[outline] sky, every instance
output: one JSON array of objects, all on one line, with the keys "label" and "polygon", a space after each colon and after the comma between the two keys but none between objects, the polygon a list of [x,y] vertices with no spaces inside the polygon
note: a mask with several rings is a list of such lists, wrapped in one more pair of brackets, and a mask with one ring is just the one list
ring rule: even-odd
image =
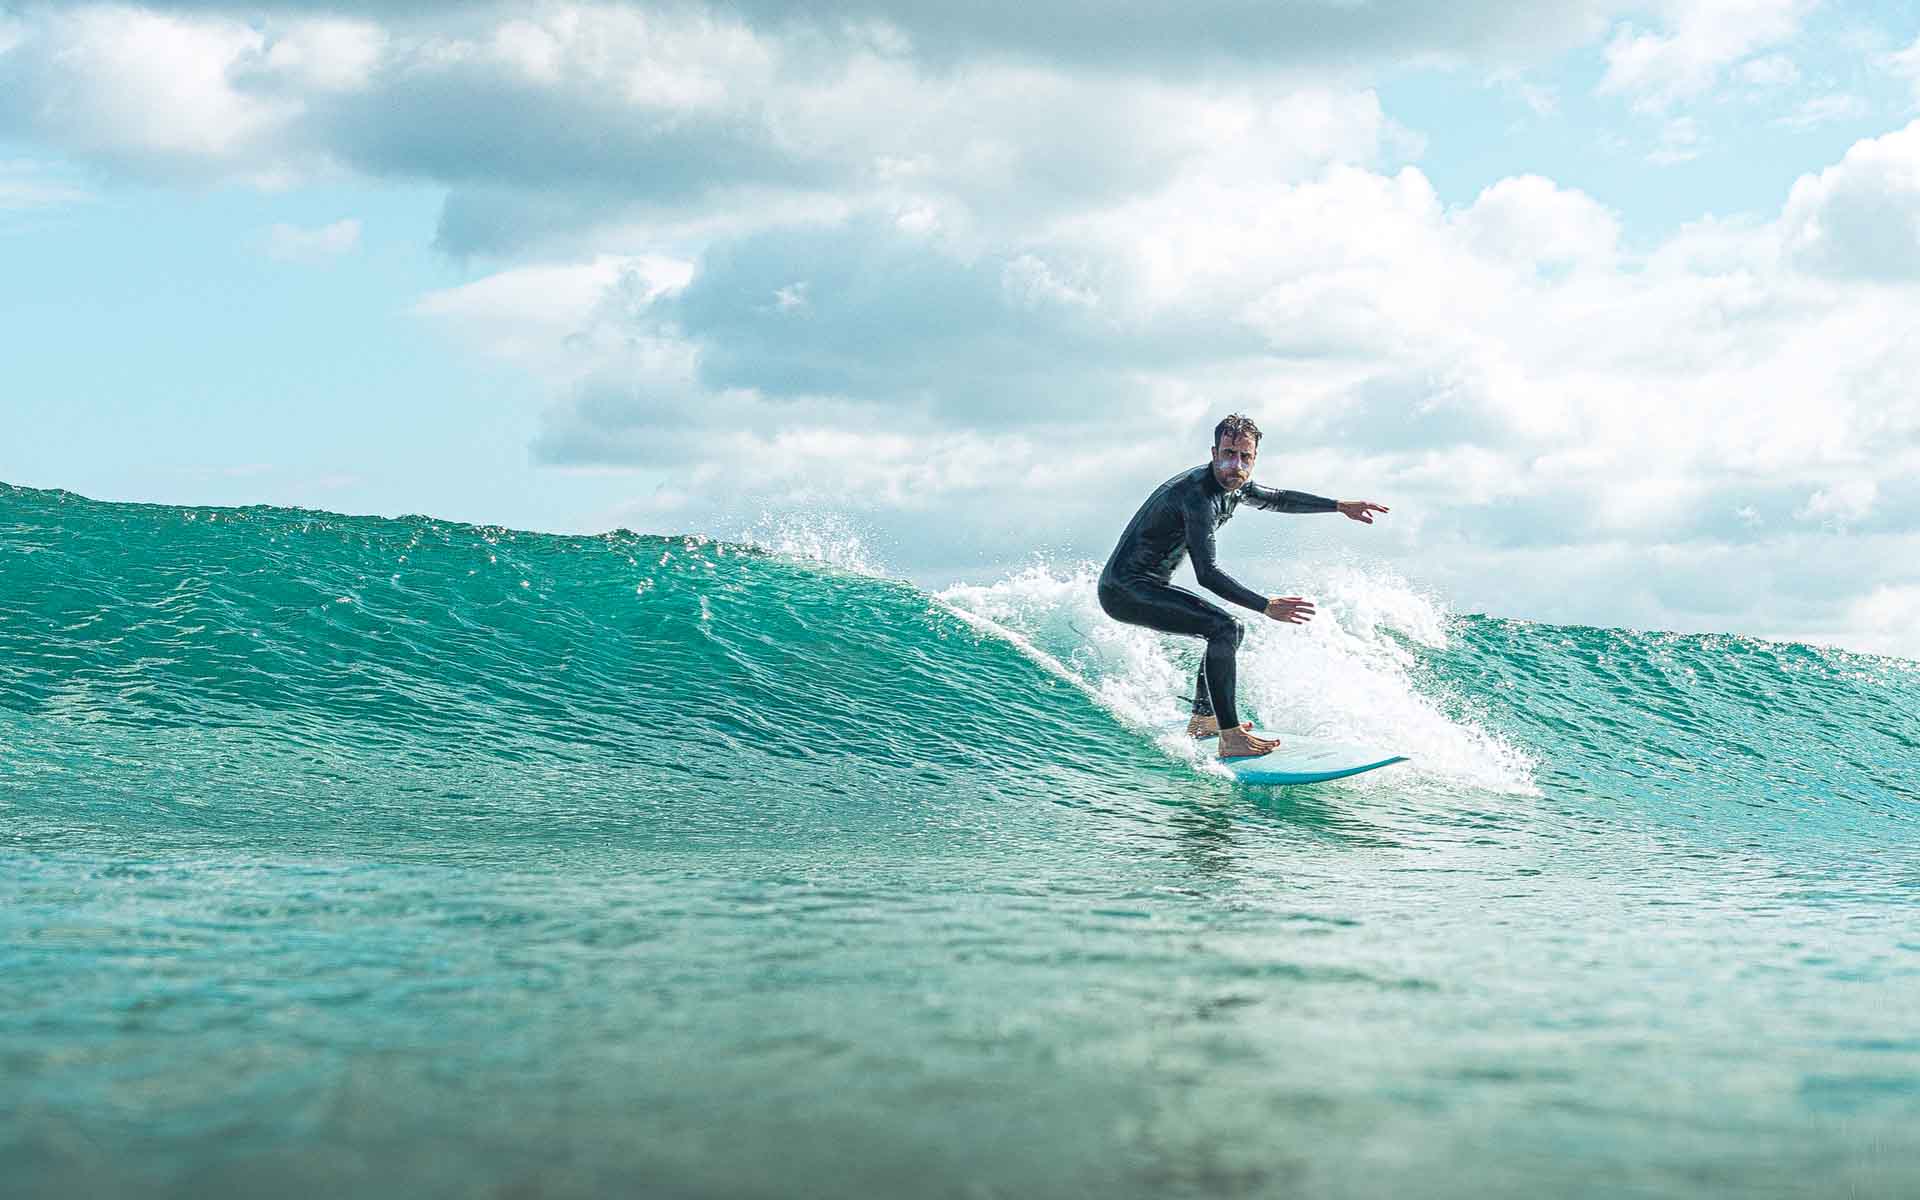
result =
[{"label": "sky", "polygon": [[988,580],[1030,561],[1100,560],[1150,487],[1204,458],[1213,422],[1243,410],[1265,429],[1259,480],[1394,508],[1379,525],[1249,513],[1222,532],[1222,561],[1257,588],[1293,592],[1309,560],[1389,572],[1463,611],[1567,623],[1786,637],[1920,659],[1920,6],[1806,0],[1454,0],[1141,0],[853,0],[839,4],[209,3],[0,5],[0,480],[117,500],[413,514],[550,531],[745,534],[781,524],[852,531],[889,570],[929,585]]}]

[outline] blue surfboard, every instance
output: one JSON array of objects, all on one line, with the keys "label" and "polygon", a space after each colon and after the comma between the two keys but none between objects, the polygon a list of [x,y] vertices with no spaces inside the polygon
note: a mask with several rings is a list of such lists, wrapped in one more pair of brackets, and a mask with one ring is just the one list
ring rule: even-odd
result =
[{"label": "blue surfboard", "polygon": [[1211,739],[1198,743],[1200,754],[1216,762],[1244,783],[1270,785],[1317,783],[1353,776],[1410,760],[1406,756],[1363,745],[1256,729],[1256,735],[1281,741],[1280,747],[1270,754],[1258,757],[1221,760],[1211,758],[1217,753],[1217,741]]}]

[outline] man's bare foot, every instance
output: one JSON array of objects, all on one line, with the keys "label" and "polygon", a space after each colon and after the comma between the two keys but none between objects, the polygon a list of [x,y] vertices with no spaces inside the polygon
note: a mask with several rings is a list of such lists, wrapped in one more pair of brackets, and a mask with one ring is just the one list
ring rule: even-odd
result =
[{"label": "man's bare foot", "polygon": [[1252,734],[1248,726],[1221,731],[1220,735],[1219,758],[1226,759],[1261,756],[1278,748],[1280,744],[1278,740],[1262,738]]},{"label": "man's bare foot", "polygon": [[[1219,735],[1219,724],[1216,716],[1195,714],[1191,718],[1186,732],[1189,737],[1199,740],[1208,739]],[[1242,722],[1242,729],[1252,729],[1252,722]]]}]

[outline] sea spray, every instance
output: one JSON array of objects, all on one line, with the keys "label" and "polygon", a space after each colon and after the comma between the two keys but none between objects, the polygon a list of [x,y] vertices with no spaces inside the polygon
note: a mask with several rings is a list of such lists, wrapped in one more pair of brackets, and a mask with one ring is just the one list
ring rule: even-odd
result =
[{"label": "sea spray", "polygon": [[[1531,759],[1511,743],[1467,720],[1453,718],[1415,682],[1416,648],[1444,649],[1448,616],[1437,603],[1386,573],[1341,567],[1295,574],[1310,581],[1320,614],[1307,626],[1275,624],[1252,612],[1236,612],[1248,629],[1239,660],[1243,709],[1266,729],[1367,742],[1409,755],[1421,771],[1471,785],[1524,793],[1531,790]],[[1184,736],[1164,732],[1167,726],[1184,721],[1193,688],[1199,643],[1115,622],[1100,610],[1095,594],[1098,568],[1090,563],[1064,568],[1039,562],[990,585],[957,585],[939,593],[942,600],[1011,634],[1022,647],[1067,673],[1116,717],[1158,737],[1167,749],[1186,758],[1201,758]],[[1426,686],[1445,695],[1447,685],[1429,678]]]}]

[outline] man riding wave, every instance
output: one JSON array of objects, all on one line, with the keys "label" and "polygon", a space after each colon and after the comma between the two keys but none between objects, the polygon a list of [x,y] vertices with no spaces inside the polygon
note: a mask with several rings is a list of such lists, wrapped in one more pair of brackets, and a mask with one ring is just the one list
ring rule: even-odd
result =
[{"label": "man riding wave", "polygon": [[1211,463],[1178,474],[1154,490],[1127,526],[1100,576],[1097,596],[1104,611],[1116,620],[1164,632],[1205,638],[1207,645],[1198,673],[1188,734],[1199,739],[1219,735],[1221,759],[1270,754],[1280,743],[1251,734],[1251,724],[1238,720],[1235,698],[1236,651],[1244,635],[1244,625],[1222,608],[1170,582],[1174,570],[1190,555],[1199,585],[1229,600],[1281,622],[1303,624],[1314,616],[1314,604],[1300,596],[1268,597],[1246,587],[1221,570],[1216,561],[1215,532],[1243,502],[1263,510],[1290,513],[1337,512],[1368,525],[1387,507],[1368,501],[1338,501],[1301,492],[1269,489],[1250,482],[1262,432],[1250,418],[1236,412],[1216,425]]}]

